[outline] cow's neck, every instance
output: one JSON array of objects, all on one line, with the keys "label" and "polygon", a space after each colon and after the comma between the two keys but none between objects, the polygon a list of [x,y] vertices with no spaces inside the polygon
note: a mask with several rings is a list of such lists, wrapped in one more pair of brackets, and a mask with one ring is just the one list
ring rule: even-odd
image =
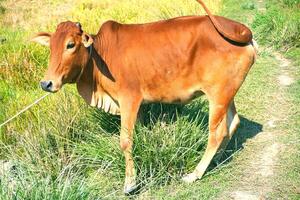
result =
[{"label": "cow's neck", "polygon": [[77,88],[80,95],[84,98],[86,102],[92,106],[97,107],[102,109],[106,112],[113,114],[119,114],[119,107],[116,98],[116,88],[115,80],[108,67],[106,63],[103,59],[101,53],[105,54],[104,50],[105,48],[99,44],[99,40],[95,39],[90,56],[90,58],[82,73],[82,74],[77,83]]}]

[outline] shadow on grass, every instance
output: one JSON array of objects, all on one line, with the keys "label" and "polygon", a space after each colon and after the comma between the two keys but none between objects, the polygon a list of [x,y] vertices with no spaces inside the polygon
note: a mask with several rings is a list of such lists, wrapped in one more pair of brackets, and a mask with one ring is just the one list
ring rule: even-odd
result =
[{"label": "shadow on grass", "polygon": [[97,124],[105,133],[112,135],[118,135],[120,131],[120,127],[121,121],[120,116],[107,113],[102,110],[97,109],[93,109],[91,113],[92,118],[93,122]]},{"label": "shadow on grass", "polygon": [[240,124],[236,132],[228,145],[227,149],[230,150],[237,150],[241,148],[243,148],[243,144],[245,143],[247,139],[249,139],[255,136],[260,132],[261,132],[263,127],[262,124],[249,120],[246,118],[242,116],[240,116],[241,123]]},{"label": "shadow on grass", "polygon": [[143,105],[140,110],[139,119],[140,123],[144,126],[151,129],[152,126],[158,122],[161,122],[167,124],[171,124],[176,122],[178,118],[182,117],[186,117],[187,121],[190,123],[196,123],[196,125],[202,124],[206,130],[208,127],[208,114],[207,101],[200,99],[198,99],[187,105],[179,104],[169,104],[155,103],[151,104]]},{"label": "shadow on grass", "polygon": [[[171,124],[176,122],[179,117],[187,117],[187,120],[191,123],[197,123],[196,126],[204,122],[207,129],[208,124],[208,120],[207,103],[202,100],[198,100],[188,105],[178,104],[169,104],[157,103],[143,104],[140,108],[138,115],[138,119],[137,122],[151,130],[157,122],[161,122],[167,124]],[[100,126],[106,133],[111,134],[119,134],[120,128],[120,116],[110,114],[98,109],[93,109],[91,113],[94,122]],[[197,121],[200,117],[202,120]]]},{"label": "shadow on grass", "polygon": [[218,153],[218,154],[211,163],[206,173],[216,168],[220,163],[225,164],[229,163],[233,158],[233,154],[240,150],[244,149],[244,144],[247,140],[252,138],[256,136],[258,133],[262,131],[263,126],[260,124],[256,122],[249,120],[243,116],[239,116],[240,120],[240,124],[238,128],[228,144],[226,148],[226,149],[221,152]]},{"label": "shadow on grass", "polygon": [[[187,105],[177,104],[170,104],[154,103],[142,105],[139,112],[138,121],[141,125],[146,127],[151,130],[154,125],[158,122],[166,124],[171,124],[176,122],[179,117],[186,117],[189,123],[197,123],[197,125],[202,124],[207,131],[208,129],[208,105],[207,100],[199,99]],[[240,115],[240,124],[236,132],[226,148],[224,155],[222,155],[217,163],[223,162],[225,160],[238,150],[242,148],[247,139],[249,139],[253,137],[262,131],[262,125],[256,122],[250,120]],[[106,133],[111,134],[119,134],[120,128],[120,116],[112,115],[100,110],[94,109],[91,114],[95,121]],[[227,162],[231,161],[229,159]]]},{"label": "shadow on grass", "polygon": [[[155,104],[147,105],[143,108],[142,108],[144,112],[143,116],[143,125],[151,128],[151,124],[155,124],[157,121],[161,121],[167,123],[165,124],[170,124],[175,122],[178,117],[186,117],[190,123],[196,123],[204,125],[206,130],[208,130],[208,122],[209,116],[208,111],[207,102],[202,100],[203,101],[197,101],[193,103],[188,106],[173,104]],[[252,138],[262,131],[263,126],[258,123],[248,119],[240,115],[239,116],[240,120],[240,124],[234,135],[231,139],[227,146],[226,151],[231,151],[231,153],[224,157],[222,161],[238,150],[242,149],[244,144],[248,139]],[[195,121],[198,119],[203,119],[202,123],[199,121]]]},{"label": "shadow on grass", "polygon": [[[208,130],[208,105],[207,101],[202,99],[198,99],[187,105],[169,104],[163,104],[159,103],[143,105],[140,110],[139,120],[138,124],[144,127],[151,131],[159,123],[170,125],[174,123],[180,118],[184,117],[188,123],[196,123],[197,127],[199,124],[204,130]],[[262,131],[262,125],[253,121],[249,120],[244,117],[240,116],[241,123],[238,129],[233,137],[229,143],[224,153],[217,155],[218,159],[215,158],[209,167],[207,171],[208,172],[214,169],[218,166],[218,163],[229,163],[232,159],[231,155],[242,148],[244,143],[249,139],[253,137]],[[95,111],[92,116],[98,121],[97,124],[109,134],[119,134],[120,122],[120,117],[114,116],[104,113],[100,111]],[[206,147],[206,142],[202,148],[201,146],[201,151],[204,151]],[[196,161],[193,165],[197,165]],[[201,134],[200,130],[198,134]],[[201,160],[200,156],[198,160]],[[140,186],[143,187],[144,185]]]}]

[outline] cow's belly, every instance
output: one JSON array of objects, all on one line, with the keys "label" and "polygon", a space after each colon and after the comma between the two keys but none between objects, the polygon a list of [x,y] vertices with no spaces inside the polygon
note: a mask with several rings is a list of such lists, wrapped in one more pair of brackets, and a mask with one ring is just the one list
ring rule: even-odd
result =
[{"label": "cow's belly", "polygon": [[170,86],[167,85],[164,87],[153,89],[145,89],[143,93],[144,102],[153,102],[174,103],[187,103],[193,99],[200,96],[204,94],[204,93],[201,89],[201,87],[197,86],[174,88],[174,87],[170,85]]}]

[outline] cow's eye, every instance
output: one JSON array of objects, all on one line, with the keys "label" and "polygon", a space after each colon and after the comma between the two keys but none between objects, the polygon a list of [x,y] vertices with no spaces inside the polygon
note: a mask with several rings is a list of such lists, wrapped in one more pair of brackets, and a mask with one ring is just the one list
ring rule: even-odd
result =
[{"label": "cow's eye", "polygon": [[73,42],[69,42],[67,45],[67,49],[71,49],[75,47],[75,43]]}]

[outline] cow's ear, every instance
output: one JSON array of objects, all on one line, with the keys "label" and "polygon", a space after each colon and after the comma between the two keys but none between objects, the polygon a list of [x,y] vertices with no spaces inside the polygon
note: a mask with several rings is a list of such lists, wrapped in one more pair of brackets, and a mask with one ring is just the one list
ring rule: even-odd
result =
[{"label": "cow's ear", "polygon": [[88,34],[84,32],[82,35],[82,42],[86,48],[87,48],[92,45],[93,41],[93,38]]},{"label": "cow's ear", "polygon": [[40,33],[39,33],[34,37],[30,40],[32,41],[40,44],[45,46],[49,46],[50,44],[50,39],[51,35],[50,33],[42,32]]}]

